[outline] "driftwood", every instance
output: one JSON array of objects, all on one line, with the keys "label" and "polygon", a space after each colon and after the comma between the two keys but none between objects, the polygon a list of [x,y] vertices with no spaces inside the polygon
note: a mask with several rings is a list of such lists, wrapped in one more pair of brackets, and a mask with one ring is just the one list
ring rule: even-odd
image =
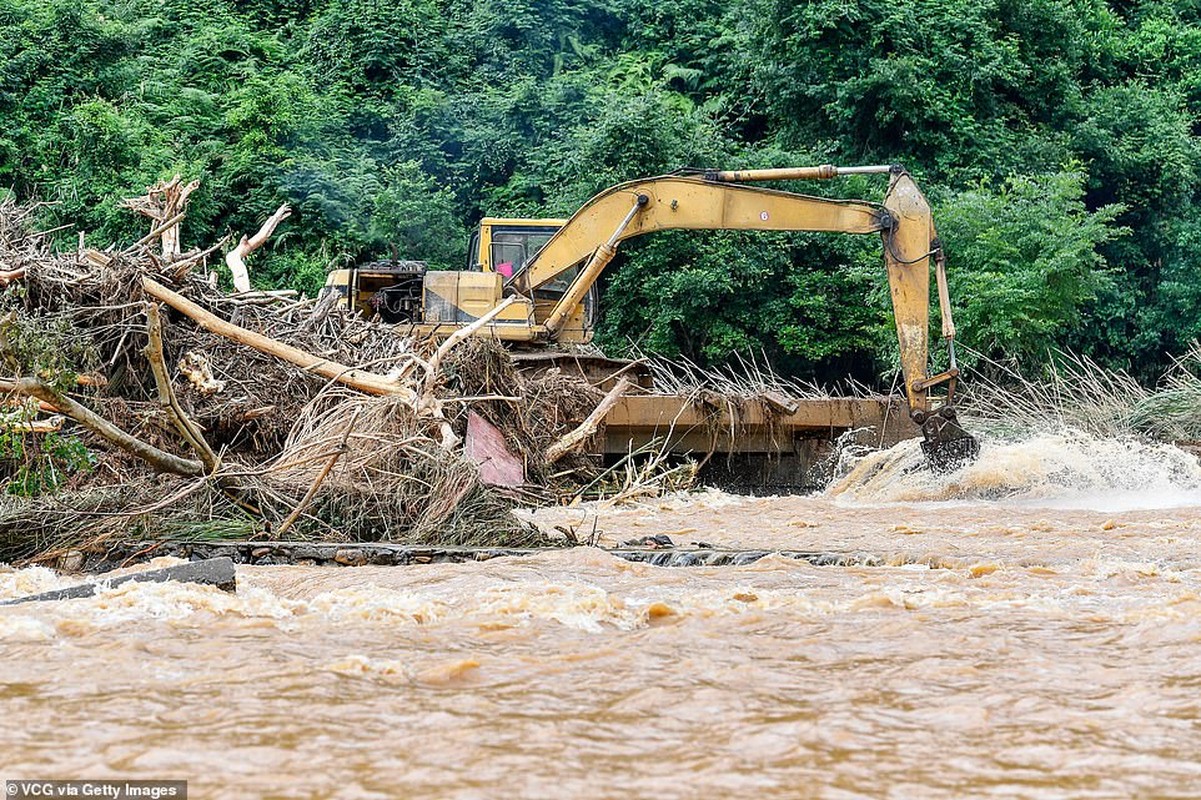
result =
[{"label": "driftwood", "polygon": [[455,346],[472,335],[477,331],[490,323],[506,309],[516,301],[517,297],[509,297],[470,324],[455,331],[442,343],[428,362],[426,384],[423,393],[428,395],[431,391],[432,382],[435,378],[444,359]]},{"label": "driftwood", "polygon": [[194,477],[205,474],[204,464],[199,461],[180,458],[134,437],[69,397],[58,392],[34,378],[16,378],[12,379],[0,379],[0,391],[7,391],[33,397],[55,406],[65,414],[115,445],[146,461],[159,471]]},{"label": "driftwood", "polygon": [[595,434],[608,412],[620,399],[632,384],[624,375],[606,395],[596,408],[579,426],[562,437],[547,449],[545,459],[548,464],[553,464],[568,454],[581,448],[591,436]]},{"label": "driftwood", "polygon": [[778,413],[786,415],[795,414],[799,408],[799,404],[795,399],[791,398],[776,390],[770,390],[761,393],[759,397],[769,408]]},{"label": "driftwood", "polygon": [[171,275],[177,281],[181,280],[193,266],[204,261],[207,257],[222,247],[229,237],[223,237],[218,242],[208,248],[190,255],[185,258],[179,259],[172,264]]},{"label": "driftwood", "polygon": [[399,396],[413,403],[417,397],[411,388],[376,373],[350,367],[319,357],[300,349],[226,321],[150,278],[144,277],[142,283],[146,293],[170,306],[194,321],[202,328],[293,364],[309,372],[369,394],[381,396]]},{"label": "driftwood", "polygon": [[179,294],[148,277],[143,277],[142,284],[146,293],[170,306],[194,321],[204,329],[293,364],[309,372],[372,395],[400,397],[420,418],[430,419],[439,427],[442,448],[453,450],[462,442],[445,416],[442,400],[435,393],[442,363],[454,347],[488,324],[516,300],[509,298],[469,325],[458,330],[442,344],[428,362],[424,362],[415,355],[410,355],[411,362],[421,364],[425,371],[420,391],[414,390],[408,382],[403,382],[411,363],[387,376],[352,367],[316,356],[308,352],[226,321]]},{"label": "driftwood", "polygon": [[[177,227],[180,222],[186,217],[186,212],[182,211],[166,219],[156,226],[146,235],[127,248],[127,252],[131,252],[136,249],[148,244],[158,237],[163,236],[170,230]],[[164,243],[163,255],[178,254],[168,249],[168,245]],[[175,237],[174,247],[178,247],[178,235],[176,232]]]},{"label": "driftwood", "polygon": [[226,262],[232,273],[234,289],[238,292],[247,292],[251,290],[245,259],[248,255],[261,247],[273,233],[277,226],[291,214],[291,209],[285,204],[279,207],[263,224],[257,233],[250,237],[242,236],[239,244],[226,255]]},{"label": "driftwood", "polygon": [[[24,406],[31,401],[12,397],[0,401],[0,405],[10,408],[15,408]],[[36,400],[37,411],[57,414],[60,410],[51,404],[41,400]]]},{"label": "driftwood", "polygon": [[178,403],[164,359],[163,352],[161,320],[157,305],[150,303],[147,307],[147,325],[148,343],[145,353],[153,371],[160,403],[182,437],[197,454],[210,473],[217,472],[218,460],[199,428],[186,414]]}]

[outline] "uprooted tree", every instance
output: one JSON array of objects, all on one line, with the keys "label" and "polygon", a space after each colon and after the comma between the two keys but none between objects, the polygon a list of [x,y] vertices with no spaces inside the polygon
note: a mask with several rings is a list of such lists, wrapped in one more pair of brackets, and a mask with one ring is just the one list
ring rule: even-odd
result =
[{"label": "uprooted tree", "polygon": [[[414,340],[403,331],[351,314],[326,298],[305,299],[288,292],[220,292],[207,262],[221,245],[184,252],[180,245],[188,195],[196,186],[177,177],[124,204],[152,220],[149,234],[126,249],[55,251],[48,237],[30,230],[30,212],[7,199],[0,206],[0,390],[7,394],[2,441],[22,443],[0,451],[9,472],[30,467],[29,453],[48,448],[33,430],[47,412],[69,420],[95,463],[75,472],[50,458],[56,478],[0,500],[0,560],[51,558],[70,549],[105,547],[105,542],[169,538],[296,538],[457,545],[526,545],[547,543],[544,536],[509,513],[514,504],[543,501],[596,479],[597,465],[578,451],[597,427],[604,394],[578,378],[553,373],[532,379],[519,376],[500,344],[462,331],[439,344]],[[498,429],[523,462],[527,480],[520,486],[488,486],[462,446],[470,411]],[[246,238],[230,254],[244,271],[246,255],[263,244],[288,211],[282,207],[254,237]]]}]

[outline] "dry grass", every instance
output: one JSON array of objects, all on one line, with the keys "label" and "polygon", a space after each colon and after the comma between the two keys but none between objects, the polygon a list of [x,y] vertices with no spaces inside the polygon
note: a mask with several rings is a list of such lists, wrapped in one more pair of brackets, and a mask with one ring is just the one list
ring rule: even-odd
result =
[{"label": "dry grass", "polygon": [[715,367],[703,367],[686,358],[673,359],[661,356],[638,355],[648,366],[654,381],[654,393],[686,396],[709,393],[729,398],[751,399],[772,392],[796,399],[830,398],[831,394],[829,390],[819,385],[780,376],[771,367],[765,356],[736,354],[727,365]]},{"label": "dry grass", "polygon": [[1197,343],[1176,360],[1155,388],[1144,387],[1124,371],[1104,369],[1089,358],[1062,352],[1053,353],[1042,379],[1028,378],[1012,368],[990,362],[991,371],[1001,377],[990,382],[974,376],[961,410],[1000,434],[1020,434],[1031,430],[1050,431],[1070,428],[1103,437],[1134,436],[1172,442],[1201,440],[1201,347]]},{"label": "dry grass", "polygon": [[1137,432],[1133,419],[1133,410],[1151,394],[1125,372],[1106,370],[1088,358],[1069,353],[1058,352],[1053,354],[1044,369],[1045,378],[1029,378],[1012,367],[990,362],[991,371],[1000,377],[989,380],[974,375],[960,406],[961,412],[986,424],[992,430],[1001,433],[1072,428],[1100,436],[1130,435]]}]

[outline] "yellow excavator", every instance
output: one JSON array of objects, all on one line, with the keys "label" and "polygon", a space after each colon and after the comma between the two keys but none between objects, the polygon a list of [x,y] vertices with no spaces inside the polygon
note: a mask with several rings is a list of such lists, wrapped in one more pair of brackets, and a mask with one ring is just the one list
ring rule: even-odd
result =
[{"label": "yellow excavator", "polygon": [[[347,305],[391,322],[411,324],[416,334],[443,338],[472,323],[481,334],[533,345],[591,341],[596,314],[596,282],[624,240],[660,230],[677,229],[791,231],[817,231],[880,235],[893,305],[906,396],[913,420],[922,427],[926,457],[936,469],[954,466],[978,455],[978,443],[957,422],[954,395],[959,374],[955,354],[955,333],[946,280],[945,257],[932,220],[929,204],[909,174],[899,165],[845,167],[823,166],[729,171],[690,170],[622,183],[598,193],[568,219],[484,219],[473,238],[466,271],[427,271],[423,262],[387,260],[331,273],[326,288],[343,296]],[[817,197],[751,185],[763,181],[830,180],[843,175],[887,173],[890,181],[882,202]],[[933,259],[943,334],[949,350],[949,369],[934,375],[928,373],[930,272]],[[937,402],[930,389],[944,383],[947,391]]]}]

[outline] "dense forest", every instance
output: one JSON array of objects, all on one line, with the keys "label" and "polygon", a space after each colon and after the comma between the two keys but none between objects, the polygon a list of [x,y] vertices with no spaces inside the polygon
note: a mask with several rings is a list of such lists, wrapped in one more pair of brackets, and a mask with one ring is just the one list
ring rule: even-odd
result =
[{"label": "dense forest", "polygon": [[[47,224],[76,223],[97,246],[146,232],[116,201],[174,173],[202,178],[185,231],[186,246],[253,229],[282,201],[298,211],[255,264],[259,283],[315,291],[330,268],[390,250],[446,268],[462,264],[469,230],[482,215],[566,215],[597,190],[616,182],[684,167],[750,167],[903,162],[931,196],[948,254],[961,341],[987,356],[1042,364],[1049,348],[1067,348],[1148,378],[1201,333],[1201,188],[1198,116],[1201,104],[1201,3],[1065,0],[504,0],[0,0],[0,185],[24,200],[53,201]],[[662,234],[631,243],[603,285],[602,346],[616,353],[629,346],[718,363],[733,353],[761,350],[788,372],[825,379],[849,373],[869,380],[893,368],[887,291],[875,237],[710,232]],[[815,191],[877,200],[885,190],[883,177],[857,177]]]}]

